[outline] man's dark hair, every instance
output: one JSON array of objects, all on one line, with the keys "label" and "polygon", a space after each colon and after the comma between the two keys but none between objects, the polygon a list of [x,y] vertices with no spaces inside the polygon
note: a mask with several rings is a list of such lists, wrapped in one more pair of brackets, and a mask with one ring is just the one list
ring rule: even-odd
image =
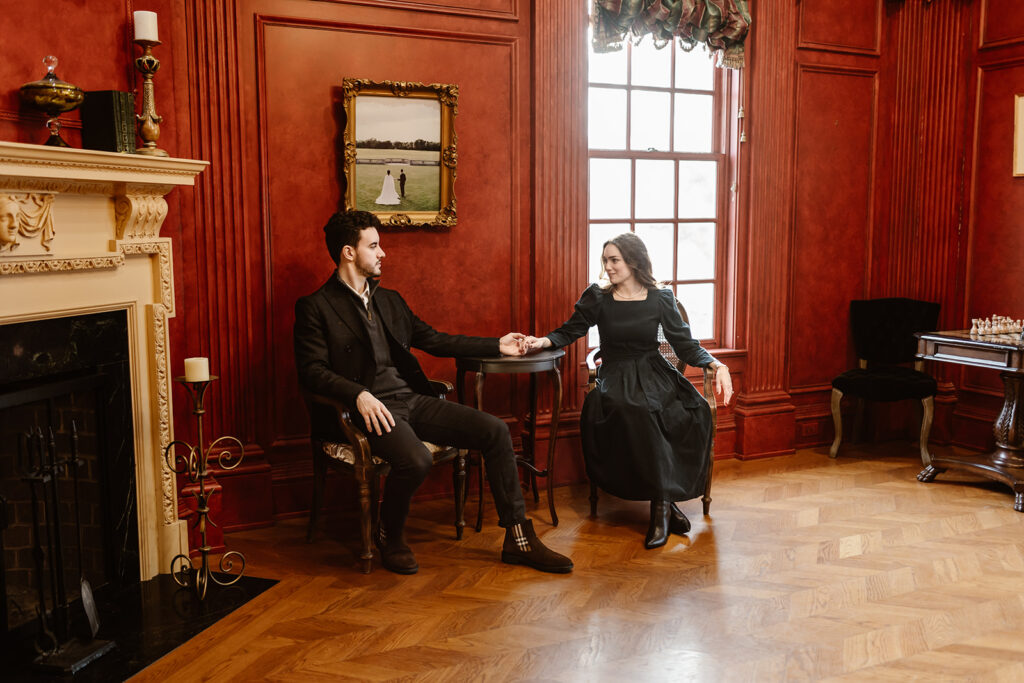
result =
[{"label": "man's dark hair", "polygon": [[382,226],[379,220],[372,212],[353,210],[341,211],[334,213],[324,227],[325,240],[329,253],[336,265],[340,262],[340,252],[345,245],[354,247],[358,246],[361,231],[371,227],[379,230]]}]

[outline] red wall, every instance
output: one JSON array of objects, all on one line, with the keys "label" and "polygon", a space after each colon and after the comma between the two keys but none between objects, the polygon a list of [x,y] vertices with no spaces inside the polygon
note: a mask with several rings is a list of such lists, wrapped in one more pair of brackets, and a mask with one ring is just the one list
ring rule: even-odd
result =
[{"label": "red wall", "polygon": [[[454,229],[385,233],[385,283],[402,291],[415,311],[442,330],[491,335],[514,329],[543,332],[563,321],[583,284],[586,228],[585,18],[578,0],[399,1],[213,0],[56,2],[62,25],[75,27],[56,40],[25,3],[4,2],[4,18],[22,28],[6,35],[0,72],[0,139],[40,142],[42,119],[19,106],[16,86],[41,76],[43,51],[62,58],[58,75],[87,89],[137,88],[130,62],[130,10],[153,9],[160,12],[162,68],[156,79],[157,109],[166,119],[160,145],[175,155],[212,161],[195,189],[174,191],[163,234],[173,237],[179,315],[172,323],[172,358],[207,354],[221,380],[211,396],[211,434],[233,433],[250,445],[244,466],[222,476],[224,524],[229,528],[270,523],[275,517],[305,512],[310,474],[305,416],[297,390],[291,351],[292,306],[327,277],[332,265],[323,250],[321,226],[340,203],[338,87],[344,77],[459,83],[457,225]],[[869,296],[913,296],[941,301],[943,328],[995,312],[1024,316],[1012,298],[1024,275],[1007,254],[1020,254],[1021,179],[1010,176],[1014,93],[1024,92],[1024,10],[1013,0],[942,2],[863,0],[758,0],[741,95],[744,116],[737,201],[735,309],[730,311],[727,359],[737,371],[738,401],[721,415],[718,456],[762,457],[831,441],[830,379],[854,362],[847,320],[849,299]],[[935,366],[941,384],[935,438],[983,447],[1002,396],[994,373]],[[582,477],[575,423],[585,381],[579,347],[567,357],[559,482]],[[489,378],[487,408],[508,419],[516,433],[526,409],[525,383]],[[452,361],[423,358],[429,375],[454,380]],[[178,395],[175,429],[188,438],[192,424]],[[439,495],[451,485],[440,471],[426,484],[425,495]],[[68,137],[77,145],[76,115],[71,114]]]},{"label": "red wall", "polygon": [[[1016,318],[1024,315],[1019,293],[1024,285],[1024,269],[1020,265],[1020,256],[1024,251],[1020,217],[1024,211],[1024,177],[1012,176],[1012,154],[1014,134],[1014,96],[1024,93],[1024,6],[1011,0],[987,0],[980,3],[979,29],[973,39],[975,47],[970,74],[976,81],[972,124],[966,152],[969,161],[965,193],[969,209],[964,216],[968,239],[965,257],[965,292],[962,303],[963,320],[1003,312]],[[960,389],[960,400],[954,414],[954,437],[957,442],[974,447],[992,447],[992,421],[1002,403],[1003,391],[996,373],[958,368],[954,378]]]}]

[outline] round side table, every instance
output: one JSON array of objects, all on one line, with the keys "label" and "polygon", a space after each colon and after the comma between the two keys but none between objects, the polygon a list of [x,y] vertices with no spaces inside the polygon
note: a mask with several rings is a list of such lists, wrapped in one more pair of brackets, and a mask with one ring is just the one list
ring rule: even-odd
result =
[{"label": "round side table", "polygon": [[[546,477],[548,503],[553,526],[559,525],[553,498],[553,477],[556,453],[556,439],[561,407],[562,387],[559,367],[561,359],[565,354],[563,349],[542,351],[524,356],[464,357],[456,358],[457,380],[457,393],[460,403],[465,403],[464,396],[465,373],[476,372],[475,391],[477,409],[482,410],[483,389],[486,375],[495,373],[506,374],[530,374],[530,438],[528,443],[524,442],[524,454],[516,457],[516,462],[530,472],[535,502],[539,501],[539,494],[536,483],[536,476]],[[536,378],[539,373],[547,373],[553,388],[553,403],[549,437],[547,466],[543,470],[536,468],[537,416],[538,387]],[[478,513],[477,530],[480,529],[482,515]],[[481,484],[480,510],[482,510],[483,493]],[[481,473],[484,466],[481,460]]]}]

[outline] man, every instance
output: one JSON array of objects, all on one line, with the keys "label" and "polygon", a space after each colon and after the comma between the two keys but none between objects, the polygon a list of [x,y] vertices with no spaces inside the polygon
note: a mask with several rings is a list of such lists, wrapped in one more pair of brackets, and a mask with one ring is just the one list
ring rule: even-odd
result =
[{"label": "man", "polygon": [[[335,213],[324,227],[327,248],[338,268],[318,291],[297,301],[294,340],[298,379],[304,389],[336,398],[350,405],[363,421],[372,452],[390,464],[375,541],[386,569],[409,575],[419,570],[413,553],[405,541],[403,530],[412,496],[430,471],[433,459],[421,440],[481,451],[501,526],[506,529],[501,561],[556,573],[568,573],[574,568],[570,559],[543,546],[526,515],[510,435],[502,420],[481,411],[430,395],[428,381],[409,347],[415,347],[437,356],[524,354],[523,335],[511,332],[500,339],[450,335],[438,332],[414,315],[398,292],[377,286],[385,253],[380,247],[379,220],[370,212],[350,211]],[[317,435],[337,439],[338,428],[331,413],[313,412],[313,430]]]},{"label": "man", "polygon": [[400,169],[399,184],[400,182],[400,194],[403,199],[405,196],[406,179],[406,175],[404,169]]}]

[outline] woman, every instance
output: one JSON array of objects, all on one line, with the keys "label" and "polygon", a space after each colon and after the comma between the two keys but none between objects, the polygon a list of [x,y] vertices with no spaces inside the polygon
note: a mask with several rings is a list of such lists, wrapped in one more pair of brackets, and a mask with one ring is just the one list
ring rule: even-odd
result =
[{"label": "woman", "polygon": [[394,178],[390,173],[390,170],[387,170],[383,181],[380,195],[376,199],[374,203],[384,205],[396,205],[402,202],[395,189]]},{"label": "woman", "polygon": [[589,479],[602,489],[623,499],[651,501],[651,519],[645,542],[647,549],[665,545],[669,532],[687,534],[691,525],[673,501],[690,499],[702,493],[707,475],[706,451],[711,434],[710,409],[703,397],[659,352],[658,331],[659,326],[678,357],[688,365],[714,368],[716,389],[726,404],[732,397],[732,381],[727,367],[710,356],[690,334],[688,325],[681,319],[672,290],[659,288],[653,277],[651,261],[644,243],[633,233],[625,233],[605,242],[601,259],[608,283],[589,287],[581,296],[569,321],[543,338],[527,337],[529,349],[558,348],[575,341],[596,324],[601,336],[602,360],[595,389],[587,394],[581,417],[584,455]]}]

